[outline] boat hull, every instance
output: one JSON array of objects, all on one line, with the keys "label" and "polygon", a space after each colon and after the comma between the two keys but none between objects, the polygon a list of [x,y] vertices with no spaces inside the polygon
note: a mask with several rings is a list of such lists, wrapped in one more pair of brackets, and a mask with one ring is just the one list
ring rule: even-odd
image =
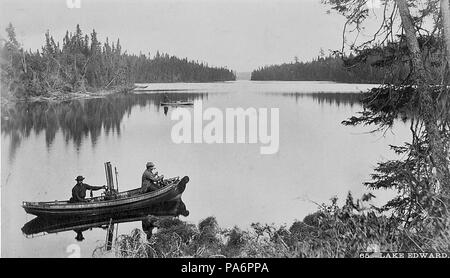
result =
[{"label": "boat hull", "polygon": [[185,216],[189,215],[189,212],[181,199],[161,203],[160,204],[152,205],[144,209],[135,210],[131,210],[123,212],[116,212],[110,215],[107,214],[94,216],[72,216],[63,218],[43,217],[37,217],[23,225],[22,231],[26,236],[42,233],[55,233],[73,230],[85,230],[98,227],[103,228],[107,227],[111,224],[125,223],[128,222],[141,221],[147,218],[148,215],[163,217],[176,217],[181,215]]},{"label": "boat hull", "polygon": [[22,205],[26,212],[41,217],[57,217],[80,216],[88,216],[111,215],[117,213],[123,213],[129,211],[134,211],[147,208],[153,205],[165,202],[172,201],[179,199],[184,191],[189,178],[187,176],[177,182],[166,186],[158,190],[152,192],[141,194],[139,189],[132,190],[119,193],[116,199],[106,199],[103,197],[99,197],[87,199],[87,202],[71,203],[67,201],[45,202],[24,202]]}]

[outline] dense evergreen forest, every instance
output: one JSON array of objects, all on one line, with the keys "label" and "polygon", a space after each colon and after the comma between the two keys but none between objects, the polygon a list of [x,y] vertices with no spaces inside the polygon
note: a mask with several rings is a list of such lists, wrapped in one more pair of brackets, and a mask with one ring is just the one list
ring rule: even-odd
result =
[{"label": "dense evergreen forest", "polygon": [[386,79],[386,73],[385,69],[373,65],[369,62],[353,64],[351,61],[356,57],[351,56],[342,58],[334,55],[325,56],[323,54],[309,62],[301,62],[297,61],[290,63],[286,63],[278,65],[265,66],[253,71],[251,76],[251,80],[270,80],[293,81],[331,81],[349,83],[383,83]]},{"label": "dense evergreen forest", "polygon": [[45,41],[42,49],[34,51],[24,49],[17,40],[15,30],[11,23],[6,29],[7,39],[2,39],[0,47],[2,96],[8,96],[21,97],[42,95],[48,93],[81,92],[115,88],[141,82],[207,82],[235,80],[235,74],[230,70],[220,67],[211,67],[206,64],[179,58],[158,52],[152,57],[143,54],[135,55],[122,50],[119,39],[114,43],[108,39],[103,43],[98,40],[97,32],[93,30],[89,35],[83,33],[78,24],[74,33],[67,31],[62,41],[62,45],[53,38],[48,31],[45,35]]}]

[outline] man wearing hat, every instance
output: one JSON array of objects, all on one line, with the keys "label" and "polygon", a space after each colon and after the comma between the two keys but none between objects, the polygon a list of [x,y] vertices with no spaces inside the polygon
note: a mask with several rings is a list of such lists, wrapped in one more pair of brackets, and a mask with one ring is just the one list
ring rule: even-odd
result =
[{"label": "man wearing hat", "polygon": [[142,180],[141,191],[143,193],[150,192],[159,189],[158,183],[163,179],[163,176],[159,177],[158,178],[157,173],[152,173],[155,168],[155,167],[154,163],[150,162],[149,161],[146,165],[146,169],[143,174],[142,176]]},{"label": "man wearing hat", "polygon": [[86,196],[86,190],[92,190],[94,191],[102,189],[106,189],[106,185],[100,186],[93,186],[83,183],[84,177],[82,176],[77,176],[76,180],[77,184],[73,187],[72,192],[72,198],[68,201],[73,202],[86,202],[85,198]]}]

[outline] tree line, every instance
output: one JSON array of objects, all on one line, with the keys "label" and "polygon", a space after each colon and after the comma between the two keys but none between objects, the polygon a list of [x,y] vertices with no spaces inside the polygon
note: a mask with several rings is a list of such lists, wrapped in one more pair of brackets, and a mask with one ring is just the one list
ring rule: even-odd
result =
[{"label": "tree line", "polygon": [[89,35],[83,33],[79,25],[76,26],[75,32],[66,32],[61,44],[54,39],[47,30],[46,32],[44,46],[36,51],[25,50],[17,40],[15,29],[11,23],[6,29],[7,39],[2,39],[0,47],[2,92],[6,92],[15,97],[33,96],[56,92],[60,93],[108,89],[119,86],[125,86],[141,82],[209,82],[235,80],[235,74],[229,69],[222,67],[212,67],[204,63],[183,59],[158,52],[153,56],[142,54],[129,54],[123,50],[119,39],[113,43],[107,38],[105,43],[99,42],[97,33],[94,29]]},{"label": "tree line", "polygon": [[369,63],[351,63],[356,58],[353,54],[347,57],[343,57],[338,55],[330,54],[326,56],[323,54],[308,62],[299,62],[297,58],[295,62],[273,65],[261,67],[253,71],[251,75],[251,80],[256,80],[260,81],[265,80],[296,81],[330,81],[348,83],[382,83],[385,79],[386,75],[386,71]]}]

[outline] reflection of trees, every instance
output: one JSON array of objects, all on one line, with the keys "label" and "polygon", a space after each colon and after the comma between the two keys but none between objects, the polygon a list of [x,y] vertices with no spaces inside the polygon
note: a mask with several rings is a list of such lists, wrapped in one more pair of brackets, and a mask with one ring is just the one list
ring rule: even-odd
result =
[{"label": "reflection of trees", "polygon": [[323,92],[317,92],[313,93],[284,93],[281,95],[295,98],[296,102],[297,102],[299,98],[311,98],[315,101],[320,104],[327,104],[331,106],[349,106],[353,107],[355,104],[359,105],[364,95],[360,93],[345,93]]},{"label": "reflection of trees", "polygon": [[[95,146],[97,140],[103,129],[106,134],[116,134],[120,136],[120,125],[124,115],[129,115],[134,106],[146,107],[152,105],[159,111],[161,102],[163,97],[163,93],[157,93],[153,94],[128,94],[109,96],[102,98],[76,100],[60,103],[39,102],[31,103],[19,103],[13,107],[2,109],[1,130],[2,134],[6,135],[11,139],[10,152],[10,159],[12,158],[22,139],[29,137],[32,132],[39,134],[44,131],[47,148],[52,144],[58,131],[62,131],[66,143],[73,142],[76,147],[79,148],[84,138],[90,136],[92,142]],[[170,93],[170,99],[174,101],[180,100],[194,100],[199,98],[203,98],[206,94],[200,93]]]}]

